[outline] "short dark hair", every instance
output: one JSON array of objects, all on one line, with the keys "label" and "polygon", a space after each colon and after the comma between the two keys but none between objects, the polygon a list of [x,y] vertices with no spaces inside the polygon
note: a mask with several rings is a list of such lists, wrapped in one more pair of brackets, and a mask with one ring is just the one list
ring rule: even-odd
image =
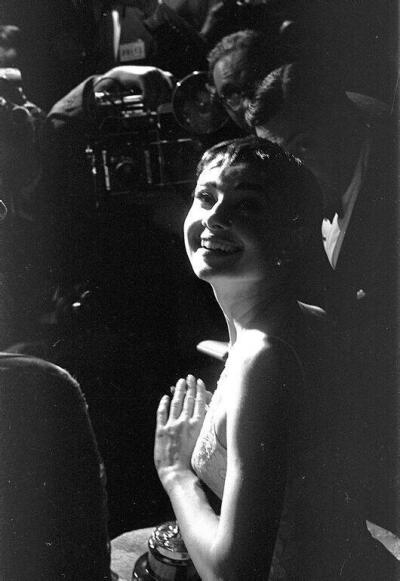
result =
[{"label": "short dark hair", "polygon": [[267,192],[273,206],[277,211],[280,226],[295,228],[306,225],[311,228],[320,227],[322,218],[321,195],[316,180],[298,159],[270,141],[252,135],[247,137],[225,141],[214,146],[205,152],[198,165],[197,176],[212,162],[217,161],[217,164],[236,165],[243,163],[252,164],[267,176],[271,189]]},{"label": "short dark hair", "polygon": [[264,74],[275,67],[282,62],[279,57],[281,56],[278,44],[278,35],[274,36],[273,34],[268,36],[257,31],[248,29],[236,32],[226,36],[211,50],[207,58],[209,65],[209,73],[211,80],[215,66],[219,60],[237,51],[243,50],[247,52],[249,63],[260,63],[263,59],[263,66]]},{"label": "short dark hair", "polygon": [[313,64],[306,62],[296,62],[283,65],[270,72],[258,86],[253,100],[246,111],[246,120],[253,128],[267,122],[284,108],[292,109],[297,111],[297,116],[301,115],[300,109],[306,108],[315,115],[326,110],[326,108],[338,103],[343,104],[348,101],[342,83],[334,74],[332,70],[328,70],[317,61]]}]

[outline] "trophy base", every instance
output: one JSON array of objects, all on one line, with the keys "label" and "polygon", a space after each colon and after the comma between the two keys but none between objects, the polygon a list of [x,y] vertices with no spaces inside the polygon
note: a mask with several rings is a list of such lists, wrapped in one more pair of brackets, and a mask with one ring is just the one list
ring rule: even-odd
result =
[{"label": "trophy base", "polygon": [[132,576],[132,581],[157,581],[155,577],[150,573],[148,566],[148,556],[147,551],[136,561]]},{"label": "trophy base", "polygon": [[145,553],[136,561],[132,576],[132,581],[201,581],[193,566],[187,567],[169,565],[152,559],[153,565],[157,569],[157,573],[153,571],[149,563],[149,554]]}]

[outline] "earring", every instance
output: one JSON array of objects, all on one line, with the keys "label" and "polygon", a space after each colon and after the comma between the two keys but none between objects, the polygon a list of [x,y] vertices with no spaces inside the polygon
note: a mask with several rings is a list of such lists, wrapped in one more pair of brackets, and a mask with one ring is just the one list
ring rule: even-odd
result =
[{"label": "earring", "polygon": [[275,257],[273,263],[276,268],[282,268],[283,266],[287,266],[291,263],[293,258],[285,247],[279,251],[279,255]]}]

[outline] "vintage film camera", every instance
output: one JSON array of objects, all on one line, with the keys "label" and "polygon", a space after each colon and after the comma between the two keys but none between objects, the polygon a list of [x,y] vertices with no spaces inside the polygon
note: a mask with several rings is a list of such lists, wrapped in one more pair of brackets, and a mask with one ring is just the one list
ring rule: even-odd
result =
[{"label": "vintage film camera", "polygon": [[25,136],[25,133],[31,130],[31,126],[35,117],[39,115],[39,109],[27,100],[22,87],[22,78],[20,70],[16,68],[6,67],[0,69],[0,122],[3,134],[9,127],[9,132],[14,134],[14,136],[19,135]]},{"label": "vintage film camera", "polygon": [[195,180],[195,169],[202,152],[210,144],[205,142],[210,135],[216,133],[228,120],[226,112],[207,86],[207,73],[196,71],[177,83],[170,103],[159,107],[157,111],[150,111],[145,109],[142,96],[131,92],[96,92],[94,106],[96,131],[86,149],[86,154],[90,164],[97,203],[100,204],[118,196],[122,196],[135,202],[147,199],[161,190],[171,188],[187,187]]},{"label": "vintage film camera", "polygon": [[0,204],[0,222],[4,219],[8,212],[9,218],[18,216],[33,221],[34,211],[35,206],[33,193],[39,178],[41,169],[37,146],[39,130],[45,114],[35,105],[28,100],[23,91],[21,73],[19,69],[10,67],[0,68],[0,193],[2,200]]}]

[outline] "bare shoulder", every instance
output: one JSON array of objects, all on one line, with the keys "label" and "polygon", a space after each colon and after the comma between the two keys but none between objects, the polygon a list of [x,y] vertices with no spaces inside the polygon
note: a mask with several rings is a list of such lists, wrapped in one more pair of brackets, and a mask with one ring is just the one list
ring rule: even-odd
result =
[{"label": "bare shoulder", "polygon": [[291,367],[292,368],[295,357],[293,349],[286,343],[278,338],[272,337],[261,331],[257,330],[250,330],[245,332],[237,343],[232,351],[232,361],[231,366],[242,380],[255,380],[260,373],[264,381],[268,380],[275,381],[280,379],[284,380]]},{"label": "bare shoulder", "polygon": [[296,363],[288,345],[278,339],[274,339],[259,331],[252,330],[243,334],[230,354],[231,360],[228,365],[228,384],[229,394],[227,398],[227,442],[237,461],[245,464],[252,459],[262,442],[274,442],[277,446],[282,440],[282,435],[287,429],[286,421],[291,393],[299,379],[296,369]]},{"label": "bare shoulder", "polygon": [[291,390],[291,386],[296,384],[299,379],[299,368],[292,350],[288,345],[278,339],[269,336],[259,330],[250,330],[245,333],[235,345],[230,354],[227,366],[227,372],[229,388],[228,413],[236,415],[249,414],[255,418],[263,415],[266,409],[276,405],[279,401],[284,402]]}]

